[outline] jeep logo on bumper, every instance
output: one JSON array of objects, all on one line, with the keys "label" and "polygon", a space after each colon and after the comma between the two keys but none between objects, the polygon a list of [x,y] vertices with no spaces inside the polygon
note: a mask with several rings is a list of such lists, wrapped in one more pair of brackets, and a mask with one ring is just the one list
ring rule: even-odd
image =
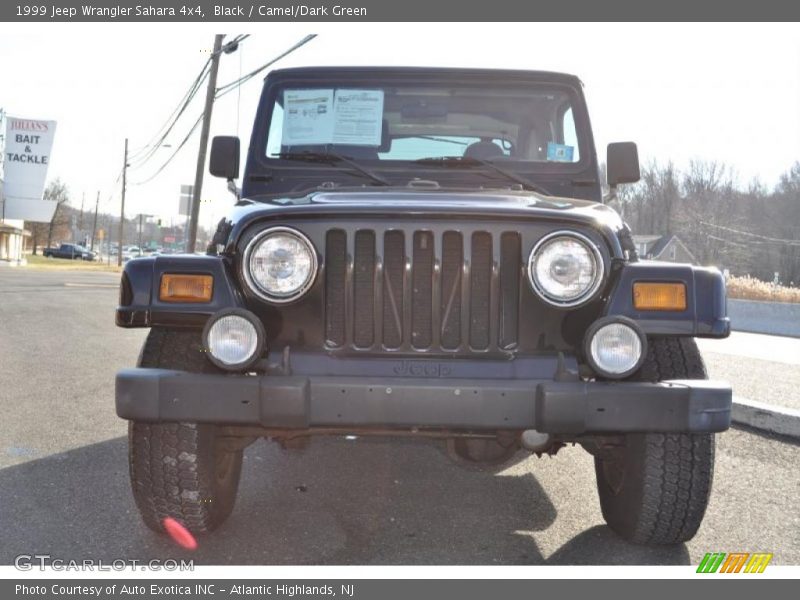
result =
[{"label": "jeep logo on bumper", "polygon": [[401,376],[441,377],[449,375],[452,369],[446,364],[426,361],[401,361],[394,369],[394,373]]}]

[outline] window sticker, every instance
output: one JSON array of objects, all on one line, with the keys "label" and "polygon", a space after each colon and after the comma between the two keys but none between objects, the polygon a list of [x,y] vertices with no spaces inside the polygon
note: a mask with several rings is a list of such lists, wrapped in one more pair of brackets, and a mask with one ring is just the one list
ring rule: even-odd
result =
[{"label": "window sticker", "polygon": [[384,94],[383,90],[333,89],[284,90],[283,124],[280,136],[282,146],[339,144],[380,147],[382,139],[382,133]]},{"label": "window sticker", "polygon": [[374,90],[340,89],[335,92],[334,107],[334,113],[335,123],[333,133],[333,143],[338,144],[369,146],[377,147],[381,145],[383,116],[384,94],[383,90]]},{"label": "window sticker", "polygon": [[553,142],[548,142],[547,147],[547,160],[554,162],[573,162],[574,147],[569,145],[555,143]]},{"label": "window sticker", "polygon": [[334,94],[333,89],[314,89],[310,90],[284,90],[284,117],[281,142],[283,146],[321,144],[327,144],[332,142],[334,129],[334,117],[333,112]]}]

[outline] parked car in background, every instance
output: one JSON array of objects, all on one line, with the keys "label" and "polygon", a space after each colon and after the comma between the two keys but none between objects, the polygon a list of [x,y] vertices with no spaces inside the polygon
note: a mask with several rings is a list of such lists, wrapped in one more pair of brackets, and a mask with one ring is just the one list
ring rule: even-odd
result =
[{"label": "parked car in background", "polygon": [[78,244],[68,243],[64,243],[57,247],[48,247],[43,250],[43,255],[48,258],[58,258],[76,260],[80,259],[90,261],[94,261],[97,257],[96,253]]},{"label": "parked car in background", "polygon": [[123,246],[123,250],[122,259],[124,263],[131,259],[140,257],[144,255],[142,249],[137,246]]}]

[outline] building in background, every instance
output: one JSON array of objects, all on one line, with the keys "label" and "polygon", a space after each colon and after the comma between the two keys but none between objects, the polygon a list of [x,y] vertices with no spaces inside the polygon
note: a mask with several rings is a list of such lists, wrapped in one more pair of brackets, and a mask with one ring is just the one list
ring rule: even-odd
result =
[{"label": "building in background", "polygon": [[687,263],[696,264],[696,260],[693,254],[683,242],[675,235],[634,235],[633,238],[639,257],[643,259],[657,260],[670,262]]},{"label": "building in background", "polygon": [[23,253],[26,238],[30,236],[30,232],[24,229],[24,221],[20,220],[12,219],[7,220],[2,217],[4,210],[3,183],[0,179],[0,266],[25,264]]}]

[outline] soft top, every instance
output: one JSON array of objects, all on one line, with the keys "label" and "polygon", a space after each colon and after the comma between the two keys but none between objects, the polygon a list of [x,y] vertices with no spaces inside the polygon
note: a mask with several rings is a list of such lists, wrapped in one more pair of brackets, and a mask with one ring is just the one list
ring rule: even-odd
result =
[{"label": "soft top", "polygon": [[401,78],[405,77],[418,78],[434,78],[438,80],[495,80],[561,83],[576,86],[582,86],[580,79],[574,75],[566,73],[532,70],[490,69],[438,67],[358,66],[310,66],[304,67],[277,69],[269,72],[266,79],[273,81],[297,79],[314,80],[312,79],[329,80],[340,78]]}]

